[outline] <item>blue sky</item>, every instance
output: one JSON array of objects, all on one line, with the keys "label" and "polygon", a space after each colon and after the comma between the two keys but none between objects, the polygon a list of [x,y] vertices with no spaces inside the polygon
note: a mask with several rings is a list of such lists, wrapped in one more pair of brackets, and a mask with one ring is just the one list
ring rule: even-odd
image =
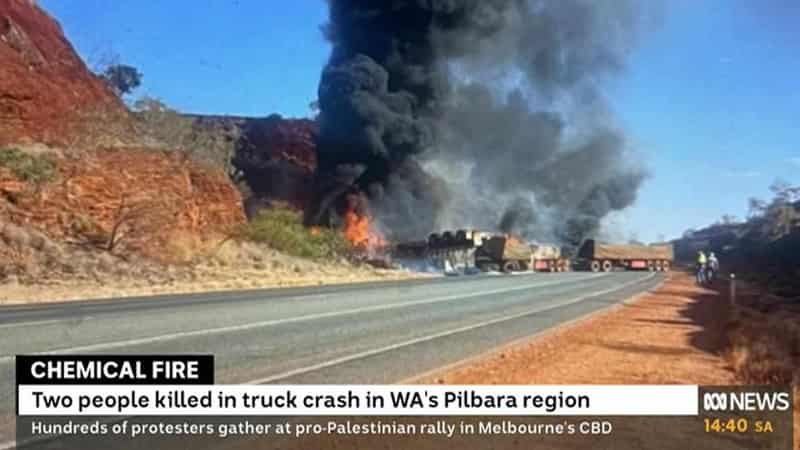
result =
[{"label": "blue sky", "polygon": [[[670,0],[663,22],[645,35],[623,74],[610,86],[609,95],[614,111],[625,126],[651,173],[637,203],[616,221],[645,241],[678,236],[684,229],[706,225],[728,213],[744,217],[749,196],[769,198],[768,186],[777,178],[800,184],[800,152],[797,122],[800,109],[800,3],[787,0]],[[260,0],[158,1],[40,0],[40,4],[61,22],[68,37],[91,67],[117,54],[120,61],[137,67],[146,75],[140,93],[154,95],[180,110],[202,113],[223,113],[262,116],[276,112],[286,116],[307,116],[329,48],[318,29],[327,14],[324,0],[299,0],[279,3]]]}]

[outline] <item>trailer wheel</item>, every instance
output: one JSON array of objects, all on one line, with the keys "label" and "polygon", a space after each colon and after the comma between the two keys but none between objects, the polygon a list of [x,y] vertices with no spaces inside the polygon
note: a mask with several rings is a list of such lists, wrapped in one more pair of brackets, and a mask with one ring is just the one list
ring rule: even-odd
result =
[{"label": "trailer wheel", "polygon": [[601,269],[601,264],[599,261],[593,260],[590,265],[591,271],[594,272],[599,272]]},{"label": "trailer wheel", "polygon": [[656,264],[656,271],[661,272],[663,271],[663,266],[662,261],[657,261]]},{"label": "trailer wheel", "polygon": [[663,264],[663,269],[666,273],[667,272],[671,270],[671,265],[669,261],[664,261]]},{"label": "trailer wheel", "polygon": [[519,264],[515,261],[506,261],[503,265],[503,272],[508,273],[519,271]]},{"label": "trailer wheel", "polygon": [[557,271],[557,269],[554,262],[552,261],[548,261],[548,268],[549,272],[553,273]]},{"label": "trailer wheel", "polygon": [[648,260],[647,263],[647,267],[648,271],[652,272],[655,271],[655,266],[653,261]]},{"label": "trailer wheel", "polygon": [[607,260],[602,262],[602,270],[605,272],[609,272],[612,270],[613,266],[611,261]]}]

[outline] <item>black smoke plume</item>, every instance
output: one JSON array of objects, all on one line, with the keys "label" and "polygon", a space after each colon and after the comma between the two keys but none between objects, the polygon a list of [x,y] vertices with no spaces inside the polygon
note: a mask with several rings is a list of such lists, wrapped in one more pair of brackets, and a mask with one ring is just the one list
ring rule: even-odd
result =
[{"label": "black smoke plume", "polygon": [[357,193],[368,199],[369,208],[391,238],[414,239],[440,228],[473,228],[513,230],[535,239],[557,239],[570,243],[595,232],[605,215],[632,205],[644,176],[640,168],[626,161],[631,156],[624,133],[615,125],[601,89],[607,78],[621,70],[638,34],[641,12],[635,0],[600,2],[588,0],[329,0],[330,20],[323,30],[334,47],[319,85],[319,118],[318,165],[313,205],[305,212],[308,223],[335,225],[347,194]]}]

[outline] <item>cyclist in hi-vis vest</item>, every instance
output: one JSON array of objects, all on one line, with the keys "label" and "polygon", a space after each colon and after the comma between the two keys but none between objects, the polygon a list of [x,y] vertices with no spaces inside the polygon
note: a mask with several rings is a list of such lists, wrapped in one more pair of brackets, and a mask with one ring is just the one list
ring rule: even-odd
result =
[{"label": "cyclist in hi-vis vest", "polygon": [[697,280],[697,284],[705,284],[706,280],[706,268],[707,260],[706,256],[703,251],[698,251],[697,262],[697,270],[696,274]]}]

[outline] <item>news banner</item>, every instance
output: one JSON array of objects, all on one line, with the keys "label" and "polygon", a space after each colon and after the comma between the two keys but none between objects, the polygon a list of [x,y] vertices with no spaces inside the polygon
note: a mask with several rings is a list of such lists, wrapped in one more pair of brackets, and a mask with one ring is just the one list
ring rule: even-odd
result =
[{"label": "news banner", "polygon": [[793,401],[791,387],[661,385],[214,385],[214,358],[210,355],[17,355],[16,360],[16,440],[7,447],[39,449],[180,448],[481,448],[738,449],[792,449]]}]

